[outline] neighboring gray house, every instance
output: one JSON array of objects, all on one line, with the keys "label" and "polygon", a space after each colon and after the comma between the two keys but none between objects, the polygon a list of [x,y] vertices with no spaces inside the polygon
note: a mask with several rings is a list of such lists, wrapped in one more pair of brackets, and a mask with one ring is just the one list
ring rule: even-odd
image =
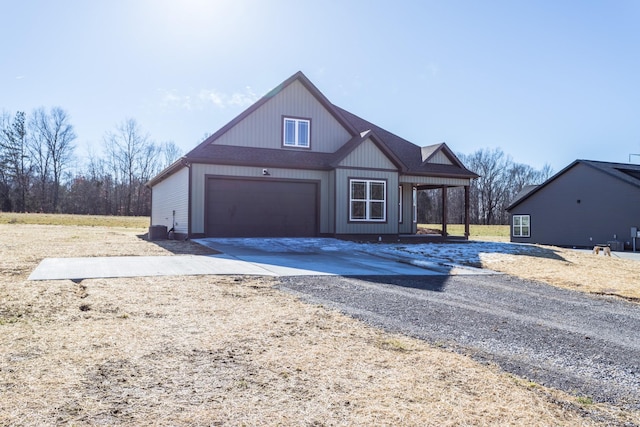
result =
[{"label": "neighboring gray house", "polygon": [[541,185],[524,188],[507,209],[511,216],[511,241],[574,247],[592,247],[598,244],[612,243],[613,249],[621,249],[621,245],[632,246],[631,228],[640,226],[640,165],[582,160],[576,160],[568,166]]},{"label": "neighboring gray house", "polygon": [[[146,184],[152,189],[151,225],[164,225],[181,235],[191,237],[209,236],[226,237],[321,236],[386,239],[416,233],[416,190],[424,188],[441,188],[445,205],[448,187],[465,187],[468,237],[469,184],[477,175],[467,169],[444,143],[425,147],[419,147],[332,104],[302,73],[299,71]],[[446,215],[442,225],[446,231]]]}]

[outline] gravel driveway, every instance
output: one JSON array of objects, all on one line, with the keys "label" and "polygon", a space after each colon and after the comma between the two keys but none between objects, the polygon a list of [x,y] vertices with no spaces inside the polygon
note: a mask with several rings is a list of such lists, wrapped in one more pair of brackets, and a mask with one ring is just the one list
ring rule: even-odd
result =
[{"label": "gravel driveway", "polygon": [[417,337],[439,346],[447,347],[481,361],[497,363],[504,370],[538,383],[601,402],[608,402],[627,409],[640,409],[640,305],[605,297],[597,297],[506,276],[490,276],[368,277],[359,279],[335,276],[281,278],[279,288],[300,295],[304,300],[329,306],[376,326]]}]

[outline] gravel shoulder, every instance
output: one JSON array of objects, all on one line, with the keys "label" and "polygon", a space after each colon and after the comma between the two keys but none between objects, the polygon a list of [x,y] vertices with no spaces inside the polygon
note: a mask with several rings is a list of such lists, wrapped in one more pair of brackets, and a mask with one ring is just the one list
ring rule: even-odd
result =
[{"label": "gravel shoulder", "polygon": [[506,371],[542,385],[552,387],[598,402],[606,402],[625,409],[640,410],[640,311],[638,305],[615,298],[590,295],[504,275],[490,276],[370,277],[364,278],[328,277],[293,277],[280,279],[279,289],[298,294],[304,300],[332,307],[375,326],[416,337],[441,347],[446,347],[484,362],[495,363]]}]

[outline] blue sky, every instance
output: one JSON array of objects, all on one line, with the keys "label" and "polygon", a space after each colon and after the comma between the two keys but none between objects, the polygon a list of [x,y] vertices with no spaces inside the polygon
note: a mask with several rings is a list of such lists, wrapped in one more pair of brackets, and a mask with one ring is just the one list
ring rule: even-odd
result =
[{"label": "blue sky", "polygon": [[[630,153],[640,154],[640,1],[494,1],[390,1],[188,0],[30,0],[18,1],[0,0],[4,19],[0,25],[0,108],[12,114],[40,107],[62,106],[70,115],[77,134],[77,155],[81,159],[90,151],[100,154],[105,133],[127,118],[134,118],[156,142],[173,141],[186,152],[299,69],[305,73],[330,101],[421,146],[445,141],[454,151],[468,154],[482,148],[500,148],[517,162],[540,168],[547,162],[557,171],[576,159],[628,162]],[[640,164],[640,155],[630,159]]]}]

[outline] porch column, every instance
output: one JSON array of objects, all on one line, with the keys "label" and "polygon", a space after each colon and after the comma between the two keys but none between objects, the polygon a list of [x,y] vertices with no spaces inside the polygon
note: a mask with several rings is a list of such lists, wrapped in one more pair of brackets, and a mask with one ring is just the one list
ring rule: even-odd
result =
[{"label": "porch column", "polygon": [[470,227],[470,220],[469,216],[470,212],[470,188],[467,184],[465,187],[464,185],[464,192],[465,214],[465,236],[468,240],[470,233],[469,231]]},{"label": "porch column", "polygon": [[445,237],[448,235],[447,230],[447,187],[443,185],[442,190],[442,236]]}]

